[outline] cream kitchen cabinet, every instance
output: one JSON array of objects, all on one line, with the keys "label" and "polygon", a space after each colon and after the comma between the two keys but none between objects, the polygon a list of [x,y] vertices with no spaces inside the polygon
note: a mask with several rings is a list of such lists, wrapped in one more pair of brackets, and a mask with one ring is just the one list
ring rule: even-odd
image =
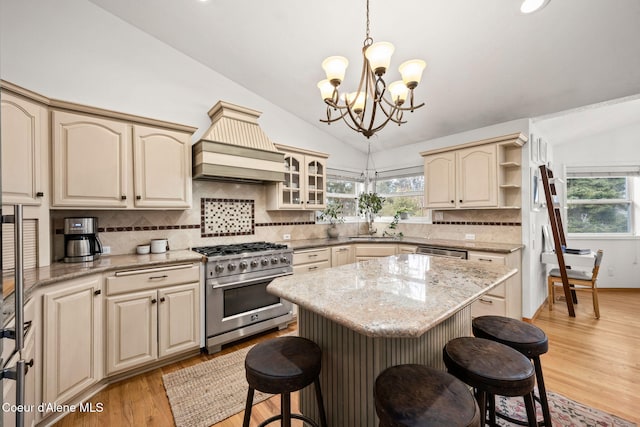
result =
[{"label": "cream kitchen cabinet", "polygon": [[60,208],[94,208],[185,209],[191,206],[192,191],[191,184],[190,133],[176,131],[81,113],[53,110],[52,115],[52,146],[53,192],[52,206]]},{"label": "cream kitchen cabinet", "polygon": [[299,250],[294,250],[293,259],[292,265],[294,274],[308,272],[331,267],[331,248],[326,247],[322,248]]},{"label": "cream kitchen cabinet", "polygon": [[4,204],[40,205],[48,184],[48,116],[46,107],[39,103],[2,91],[0,118],[1,116],[2,168],[2,200]]},{"label": "cream kitchen cabinet", "polygon": [[353,263],[355,260],[354,253],[352,245],[341,245],[337,246],[331,247],[331,267],[335,267],[339,266]]},{"label": "cream kitchen cabinet", "polygon": [[397,250],[397,244],[382,244],[358,244],[354,245],[354,251],[355,261],[361,261],[376,258],[391,256],[396,254]]},{"label": "cream kitchen cabinet", "polygon": [[323,153],[302,150],[280,144],[274,144],[278,150],[284,152],[285,172],[285,182],[271,184],[268,205],[268,210],[297,210],[301,209],[314,210],[323,210],[326,206],[326,161],[329,156]]},{"label": "cream kitchen cabinet", "polygon": [[478,262],[505,265],[518,269],[517,273],[489,292],[481,297],[471,305],[472,318],[484,315],[493,315],[510,317],[517,319],[521,319],[522,314],[521,265],[521,252],[517,251],[507,254],[500,254],[484,252],[469,251],[468,256],[469,260]]},{"label": "cream kitchen cabinet", "polygon": [[405,254],[416,253],[417,247],[417,245],[402,244],[398,244],[397,249],[397,254]]},{"label": "cream kitchen cabinet", "polygon": [[425,157],[425,203],[427,208],[460,208],[497,207],[497,180],[496,149],[495,145],[485,145],[449,152],[439,153]]},{"label": "cream kitchen cabinet", "polygon": [[113,276],[107,277],[106,290],[106,374],[111,375],[180,353],[199,348],[200,342],[200,271],[198,265],[187,264],[183,265],[116,272]]},{"label": "cream kitchen cabinet", "polygon": [[42,375],[43,401],[50,403],[63,403],[102,379],[103,366],[102,275],[92,275],[65,282],[44,293],[43,300],[43,370]]}]

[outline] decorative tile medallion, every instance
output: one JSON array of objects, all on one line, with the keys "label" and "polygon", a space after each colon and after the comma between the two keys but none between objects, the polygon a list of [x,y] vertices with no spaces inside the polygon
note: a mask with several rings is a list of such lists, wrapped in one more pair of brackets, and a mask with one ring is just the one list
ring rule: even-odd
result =
[{"label": "decorative tile medallion", "polygon": [[226,199],[201,198],[201,237],[234,236],[255,234],[255,207],[254,200]]}]

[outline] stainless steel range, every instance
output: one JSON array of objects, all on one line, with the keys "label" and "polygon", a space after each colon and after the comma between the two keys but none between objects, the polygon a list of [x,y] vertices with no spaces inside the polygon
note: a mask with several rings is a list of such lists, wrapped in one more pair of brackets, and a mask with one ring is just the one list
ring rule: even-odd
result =
[{"label": "stainless steel range", "polygon": [[265,242],[250,243],[191,248],[208,259],[205,267],[205,327],[207,352],[212,353],[220,351],[223,344],[276,327],[282,329],[286,328],[293,318],[292,306],[290,302],[268,293],[265,288],[275,278],[293,274],[292,264],[293,250],[284,245]]}]

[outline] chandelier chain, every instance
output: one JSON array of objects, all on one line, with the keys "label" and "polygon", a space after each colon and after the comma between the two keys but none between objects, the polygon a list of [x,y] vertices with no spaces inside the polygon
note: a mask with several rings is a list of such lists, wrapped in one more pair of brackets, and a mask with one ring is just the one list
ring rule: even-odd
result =
[{"label": "chandelier chain", "polygon": [[367,40],[371,39],[370,34],[370,19],[369,14],[370,16],[369,7],[369,0],[367,0],[366,3],[366,35],[365,40]]}]

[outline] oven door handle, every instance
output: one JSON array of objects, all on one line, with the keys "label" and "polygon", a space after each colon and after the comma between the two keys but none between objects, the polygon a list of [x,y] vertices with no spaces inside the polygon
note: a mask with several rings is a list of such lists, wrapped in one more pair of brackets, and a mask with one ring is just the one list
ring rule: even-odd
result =
[{"label": "oven door handle", "polygon": [[271,280],[281,277],[288,276],[294,274],[291,272],[287,272],[289,273],[284,273],[271,276],[267,276],[254,279],[246,280],[239,281],[221,284],[212,284],[211,286],[214,288],[221,288],[232,287],[240,285],[244,286]]}]

